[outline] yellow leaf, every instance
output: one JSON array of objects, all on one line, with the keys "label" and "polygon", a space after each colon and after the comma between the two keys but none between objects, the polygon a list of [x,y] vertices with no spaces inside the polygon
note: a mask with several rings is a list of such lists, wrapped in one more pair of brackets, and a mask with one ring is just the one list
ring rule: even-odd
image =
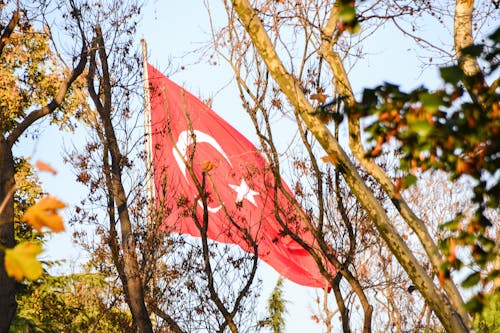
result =
[{"label": "yellow leaf", "polygon": [[37,280],[42,274],[43,270],[40,262],[35,257],[42,252],[42,250],[39,244],[31,242],[23,242],[11,249],[5,249],[5,268],[8,276],[12,277],[18,281],[21,281],[25,277],[30,280]]},{"label": "yellow leaf", "polygon": [[47,227],[55,232],[59,232],[64,230],[64,225],[61,217],[56,210],[66,207],[66,205],[54,197],[46,196],[40,200],[37,204],[27,209],[23,217],[22,221],[27,223],[37,230],[41,231],[43,227]]}]

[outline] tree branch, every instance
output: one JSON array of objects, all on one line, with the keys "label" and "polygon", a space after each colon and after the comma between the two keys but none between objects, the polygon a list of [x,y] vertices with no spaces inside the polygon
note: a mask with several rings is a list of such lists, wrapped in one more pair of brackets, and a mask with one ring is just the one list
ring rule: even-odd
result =
[{"label": "tree branch", "polygon": [[70,75],[61,83],[58,93],[48,104],[30,113],[11,131],[7,139],[9,145],[11,148],[24,132],[28,128],[36,121],[53,112],[63,103],[66,94],[73,83],[84,71],[87,61],[88,50],[85,45],[84,41],[82,41],[82,48],[79,57],[80,59],[77,65],[72,71]]},{"label": "tree branch", "polygon": [[[372,159],[368,157],[366,151],[362,145],[361,132],[359,118],[355,115],[349,115],[348,121],[349,127],[349,145],[352,152],[357,159],[367,172],[376,179],[401,215],[415,233],[426,252],[435,271],[438,271],[443,260],[438,248],[429,233],[424,221],[421,220],[411,209],[396,189],[394,184],[381,167]],[[348,77],[338,53],[333,50],[333,46],[328,38],[328,34],[333,34],[333,29],[336,15],[332,12],[331,16],[324,30],[324,40],[322,44],[321,51],[323,56],[329,64],[334,74],[335,87],[339,95],[348,97],[345,100],[347,105],[354,106],[356,103],[352,89],[349,82]],[[448,295],[450,301],[464,319],[468,323],[468,316],[465,310],[462,298],[455,285],[450,279],[445,279],[444,288]]]},{"label": "tree branch", "polygon": [[0,55],[2,55],[4,47],[5,47],[6,43],[10,37],[18,23],[20,19],[19,10],[15,10],[17,11],[14,11],[10,20],[8,24],[5,28],[0,39]]}]

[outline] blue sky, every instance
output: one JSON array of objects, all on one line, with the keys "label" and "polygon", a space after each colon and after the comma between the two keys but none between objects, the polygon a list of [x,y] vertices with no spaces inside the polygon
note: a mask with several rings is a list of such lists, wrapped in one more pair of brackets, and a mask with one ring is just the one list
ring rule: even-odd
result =
[{"label": "blue sky", "polygon": [[[202,98],[213,97],[213,109],[242,133],[255,143],[254,131],[247,116],[241,107],[239,97],[234,87],[226,85],[231,81],[232,74],[229,68],[223,64],[211,65],[207,60],[191,52],[209,41],[209,23],[206,10],[201,0],[188,0],[184,1],[151,1],[143,12],[144,18],[138,32],[138,39],[145,38],[148,45],[150,63],[161,70],[170,70],[184,66],[184,70],[178,71],[170,78]],[[386,26],[373,35],[365,45],[366,57],[362,58],[350,72],[354,90],[359,93],[363,87],[370,87],[388,81],[399,84],[408,89],[423,84],[433,87],[438,86],[437,70],[432,68],[422,70],[419,55],[414,42],[403,38],[393,28]],[[64,146],[70,147],[81,133],[65,134],[51,127],[45,125],[38,142],[20,144],[16,149],[18,153],[31,156],[34,161],[40,159],[51,163],[60,173],[56,176],[41,174],[45,190],[62,198],[70,205],[76,204],[86,192],[84,188],[76,182],[69,166],[63,163],[62,155]],[[310,319],[316,306],[315,298],[322,293],[314,289],[298,286],[292,283],[285,283],[285,297],[288,301],[287,332],[322,332],[323,328]],[[57,236],[48,244],[48,256],[52,259],[81,260],[82,251],[71,243],[71,229],[63,235]],[[265,282],[261,302],[265,302],[278,278],[277,274],[262,262],[258,272]],[[263,311],[263,304],[258,311]],[[169,68],[169,61],[173,66]]]},{"label": "blue sky", "polygon": [[[170,78],[202,98],[213,97],[213,109],[247,137],[255,143],[254,130],[242,108],[236,89],[231,86],[223,88],[232,77],[232,72],[225,64],[212,65],[204,58],[196,64],[199,56],[189,53],[206,43],[209,37],[209,23],[206,11],[200,0],[181,1],[156,2],[145,11],[144,16],[149,18],[145,20],[142,31],[148,45],[150,63],[160,69],[166,70],[170,59],[175,67],[185,66],[185,69],[174,73]],[[421,71],[419,59],[413,42],[399,38],[396,31],[387,27],[379,30],[364,47],[369,56],[360,61],[350,72],[354,90],[359,93],[364,87],[372,87],[385,81],[391,81],[409,89],[424,83],[436,84],[436,70]],[[288,310],[286,332],[294,333],[305,332],[321,332],[325,329],[310,318],[319,307],[315,300],[318,296],[322,299],[322,291],[297,285],[286,281],[284,291]],[[278,278],[277,274],[264,263],[260,263],[259,272],[264,281],[264,288],[261,299],[260,313],[264,310],[266,300]],[[334,325],[340,330],[340,325]]]}]

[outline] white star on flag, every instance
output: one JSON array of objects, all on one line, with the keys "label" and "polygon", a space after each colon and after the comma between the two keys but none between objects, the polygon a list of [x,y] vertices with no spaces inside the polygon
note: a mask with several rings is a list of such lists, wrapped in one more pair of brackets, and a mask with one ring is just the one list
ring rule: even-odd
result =
[{"label": "white star on flag", "polygon": [[244,198],[245,199],[249,201],[256,206],[257,206],[254,196],[259,194],[261,193],[251,190],[247,184],[244,179],[242,179],[240,185],[236,185],[228,184],[232,189],[236,191],[237,195],[235,202],[242,202]]}]

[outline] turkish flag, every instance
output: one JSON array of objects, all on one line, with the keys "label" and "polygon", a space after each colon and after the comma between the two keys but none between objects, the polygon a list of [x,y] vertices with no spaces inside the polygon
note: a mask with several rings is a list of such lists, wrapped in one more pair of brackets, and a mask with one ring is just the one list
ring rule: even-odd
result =
[{"label": "turkish flag", "polygon": [[[153,170],[157,205],[167,211],[163,226],[165,230],[200,237],[200,230],[193,218],[194,213],[202,222],[203,208],[199,195],[201,183],[205,182],[205,190],[208,196],[208,218],[207,235],[209,239],[228,244],[236,244],[249,253],[254,253],[251,243],[242,231],[246,229],[258,246],[258,256],[286,278],[301,285],[324,288],[327,281],[320,273],[316,263],[309,253],[289,236],[285,234],[277,219],[279,218],[309,245],[314,247],[314,238],[291,204],[279,190],[275,200],[274,177],[267,163],[254,145],[197,98],[168,79],[148,63],[149,89],[150,93]],[[335,274],[334,266],[328,266],[331,274]]]}]

